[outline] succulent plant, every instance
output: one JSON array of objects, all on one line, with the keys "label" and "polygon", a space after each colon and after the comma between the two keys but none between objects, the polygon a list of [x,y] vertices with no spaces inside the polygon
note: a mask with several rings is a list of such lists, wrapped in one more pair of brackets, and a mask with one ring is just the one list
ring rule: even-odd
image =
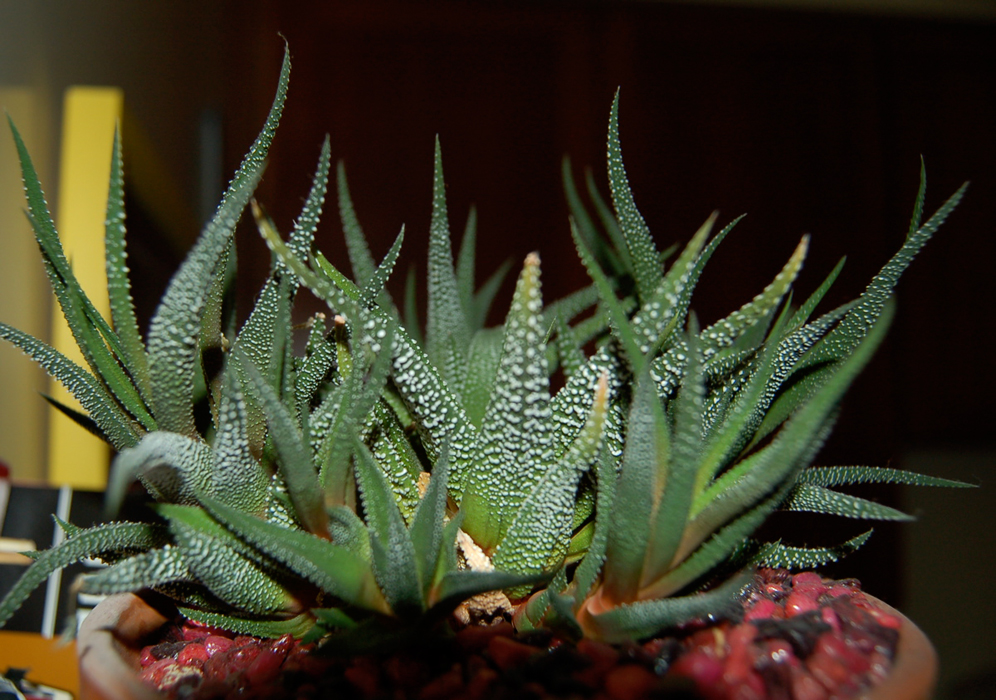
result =
[{"label": "succulent plant", "polygon": [[[585,209],[565,161],[564,173],[574,244],[593,284],[544,307],[539,254],[526,257],[503,327],[486,327],[487,313],[508,267],[504,265],[477,290],[474,278],[475,218],[472,212],[454,263],[438,140],[429,243],[426,328],[417,323],[412,282],[401,310],[385,290],[404,239],[403,229],[381,263],[375,263],[353,208],[342,165],[338,169],[339,208],[354,280],[311,248],[326,194],[331,158],[326,138],[305,206],[286,242],[252,195],[284,104],[290,67],[286,54],[275,99],[262,131],[233,179],[215,215],[168,286],[143,341],[132,308],[125,254],[120,145],[115,143],[106,236],[110,324],[87,302],[62,251],[31,161],[15,129],[31,220],[53,288],[89,368],[80,367],[35,339],[0,323],[0,332],[71,389],[87,413],[59,408],[117,449],[108,490],[108,516],[113,516],[131,482],[139,479],[156,501],[150,523],[111,522],[84,530],[60,521],[66,541],[41,554],[0,604],[0,626],[49,572],[85,557],[100,558],[110,566],[79,581],[84,592],[110,593],[151,588],[173,597],[185,615],[212,625],[258,635],[295,634],[352,650],[403,641],[454,613],[463,623],[513,614],[518,629],[542,628],[614,642],[645,637],[690,618],[723,613],[753,565],[817,566],[858,548],[870,532],[835,547],[811,550],[751,538],[776,509],[812,511],[866,519],[907,519],[900,511],[833,490],[838,485],[871,481],[952,486],[963,484],[892,469],[810,466],[833,424],[841,397],[881,340],[892,313],[891,295],[900,274],[961,198],[963,188],[923,223],[923,177],[907,240],[857,300],[813,318],[841,265],[798,307],[790,296],[809,244],[805,237],[773,281],[750,302],[703,330],[690,310],[693,291],[706,262],[736,220],[712,237],[714,214],[667,266],[638,210],[623,167],[618,129],[618,94],[610,114],[608,152],[611,209],[588,181],[603,233]],[[242,327],[222,311],[235,260],[233,229],[249,203],[257,226],[273,252],[272,271]],[[328,303],[331,313],[310,318],[304,353],[295,355],[291,307],[301,284]],[[566,380],[556,392],[551,377],[559,370]]]}]

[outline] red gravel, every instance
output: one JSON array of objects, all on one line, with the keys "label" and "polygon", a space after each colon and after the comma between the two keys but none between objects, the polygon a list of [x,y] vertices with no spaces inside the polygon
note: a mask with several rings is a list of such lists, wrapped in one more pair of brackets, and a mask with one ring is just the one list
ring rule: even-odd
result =
[{"label": "red gravel", "polygon": [[418,649],[386,656],[366,656],[343,659],[327,657],[287,635],[275,640],[260,640],[180,621],[157,643],[141,650],[141,678],[175,698],[335,698],[444,700],[448,699],[591,698],[595,700],[634,700],[667,697],[712,700],[821,700],[851,697],[884,677],[890,669],[901,620],[868,602],[855,580],[825,581],[812,571],[793,575],[783,570],[760,570],[742,596],[743,619],[690,625],[676,635],[616,647],[586,639],[574,644],[545,635],[517,636],[508,621],[487,628],[469,627],[446,638],[428,640]]}]

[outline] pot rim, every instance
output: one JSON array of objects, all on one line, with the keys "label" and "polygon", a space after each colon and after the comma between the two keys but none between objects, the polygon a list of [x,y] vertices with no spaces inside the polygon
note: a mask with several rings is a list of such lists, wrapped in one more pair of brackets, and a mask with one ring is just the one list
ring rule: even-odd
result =
[{"label": "pot rim", "polygon": [[855,700],[930,700],[933,696],[938,674],[938,657],[933,645],[924,632],[902,613],[874,596],[864,593],[866,597],[886,612],[898,617],[902,622],[892,667],[887,677],[879,683],[858,696]]},{"label": "pot rim", "polygon": [[137,671],[139,650],[145,640],[150,638],[175,615],[175,607],[168,599],[153,593],[142,592],[141,594],[125,593],[108,596],[91,611],[81,624],[77,640],[77,652],[80,675],[81,700],[162,700],[166,695],[151,688],[139,679]]}]

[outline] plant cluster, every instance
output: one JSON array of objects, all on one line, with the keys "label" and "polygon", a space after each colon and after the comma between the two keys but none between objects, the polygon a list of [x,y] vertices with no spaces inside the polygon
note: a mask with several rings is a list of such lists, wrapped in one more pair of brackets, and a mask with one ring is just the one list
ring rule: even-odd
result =
[{"label": "plant cluster", "polygon": [[[902,271],[959,201],[963,187],[924,223],[922,179],[907,240],[856,300],[817,316],[816,308],[842,269],[839,263],[812,295],[796,304],[790,293],[807,252],[805,236],[773,281],[748,303],[704,329],[690,311],[692,293],[706,263],[735,222],[714,234],[714,214],[680,250],[660,252],[635,204],[623,165],[618,130],[618,95],[611,108],[608,141],[609,205],[588,181],[596,216],[586,211],[566,162],[564,172],[574,246],[593,283],[554,304],[543,302],[539,256],[526,257],[503,327],[486,327],[486,317],[507,265],[479,287],[474,280],[475,223],[472,215],[454,262],[438,141],[429,245],[425,328],[417,322],[413,277],[404,305],[396,305],[385,287],[400,252],[403,229],[380,264],[373,259],[352,206],[342,165],[337,174],[339,209],[353,276],[348,277],[312,248],[331,169],[327,138],[303,209],[286,242],[252,197],[284,105],[290,69],[286,55],[273,108],[213,217],[168,286],[143,339],[135,320],[126,265],[121,150],[115,142],[105,238],[111,320],[103,319],[80,288],[61,246],[30,159],[13,124],[33,227],[54,292],[87,362],[82,368],[38,340],[0,323],[0,336],[18,346],[70,389],[86,412],[60,409],[117,449],[106,496],[111,518],[135,479],[155,498],[151,522],[110,522],[83,530],[61,521],[65,542],[41,553],[0,605],[0,625],[50,572],[89,556],[109,565],[80,579],[80,590],[100,595],[151,588],[172,597],[188,618],[242,633],[273,637],[288,633],[354,651],[420,633],[454,614],[465,623],[512,616],[518,629],[549,628],[562,635],[616,642],[647,637],[690,618],[722,614],[754,566],[818,567],[862,545],[871,531],[833,548],[810,549],[754,540],[753,534],[775,509],[807,511],[874,520],[909,519],[894,509],[834,490],[845,483],[884,482],[953,486],[957,483],[887,468],[810,466],[836,418],[841,397],[881,340],[892,313],[892,291]],[[271,272],[248,319],[239,326],[225,301],[235,272],[234,228],[248,206],[273,254]],[[311,317],[297,353],[291,307],[301,285],[329,304],[330,314]],[[564,384],[554,392],[550,378],[559,371]]]}]

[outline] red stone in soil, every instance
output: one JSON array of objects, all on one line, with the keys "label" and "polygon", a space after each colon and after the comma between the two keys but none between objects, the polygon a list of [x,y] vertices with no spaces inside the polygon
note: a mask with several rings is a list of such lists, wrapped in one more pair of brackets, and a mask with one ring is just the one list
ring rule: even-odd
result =
[{"label": "red stone in soil", "polygon": [[234,642],[231,638],[215,635],[209,635],[203,640],[203,645],[209,656],[213,656],[218,653],[226,651],[230,649],[234,646]]},{"label": "red stone in soil", "polygon": [[200,627],[185,625],[182,630],[182,639],[186,641],[202,640],[211,634],[212,630],[206,627]]},{"label": "red stone in soil", "polygon": [[610,645],[587,639],[583,639],[577,643],[576,648],[590,663],[588,667],[578,672],[575,676],[584,683],[592,687],[598,687],[602,684],[604,675],[618,663],[620,652]]},{"label": "red stone in soil", "polygon": [[476,625],[468,625],[456,633],[455,638],[462,648],[472,651],[478,651],[487,647],[491,638],[497,636],[512,637],[515,633],[513,626],[509,623],[504,621],[497,624],[484,626]]},{"label": "red stone in soil", "polygon": [[714,688],[722,677],[724,668],[722,661],[712,653],[701,647],[697,647],[681,656],[671,667],[671,672],[676,675],[692,679],[700,693],[705,693]]},{"label": "red stone in soil", "polygon": [[498,672],[490,668],[482,668],[471,674],[468,682],[466,686],[466,700],[476,700],[486,697],[490,689],[500,678]]},{"label": "red stone in soil", "polygon": [[269,682],[276,678],[286,656],[286,651],[271,648],[262,650],[252,661],[246,669],[245,674],[246,681],[249,685],[264,684]]},{"label": "red stone in soil", "polygon": [[830,626],[831,630],[836,634],[841,633],[841,624],[838,616],[832,608],[828,607],[825,607],[820,610],[821,620],[825,623]]},{"label": "red stone in soil", "polygon": [[833,692],[842,684],[849,680],[851,673],[846,664],[835,653],[827,651],[825,647],[818,647],[806,661],[806,666],[811,675],[819,681],[828,691]]},{"label": "red stone in soil", "polygon": [[800,614],[816,610],[820,607],[815,596],[808,590],[798,591],[794,590],[789,595],[785,604],[785,613],[787,617],[794,617]]},{"label": "red stone in soil", "polygon": [[157,660],[152,653],[152,644],[147,646],[143,647],[140,653],[140,660],[139,660],[141,668],[146,668]]},{"label": "red stone in soil", "polygon": [[635,664],[626,664],[612,668],[604,677],[604,690],[615,700],[631,700],[645,696],[657,684],[657,677],[649,670],[643,666]]},{"label": "red stone in soil", "polygon": [[230,672],[235,673],[239,672],[247,668],[258,655],[262,652],[262,648],[254,643],[243,643],[242,645],[238,645],[229,652],[226,656]]},{"label": "red stone in soil", "polygon": [[542,651],[536,647],[502,636],[494,636],[488,643],[488,653],[499,669],[506,671],[526,663],[531,656]]},{"label": "red stone in soil", "polygon": [[829,696],[825,687],[805,670],[800,668],[790,668],[791,680],[791,691],[793,700],[826,700]]},{"label": "red stone in soil", "polygon": [[168,669],[176,665],[176,661],[171,658],[164,658],[156,661],[141,671],[140,678],[144,681],[149,682],[158,686],[165,675]]},{"label": "red stone in soil", "polygon": [[203,644],[197,643],[191,643],[184,647],[179,653],[177,657],[177,663],[180,665],[195,665],[199,667],[209,658],[209,653]]},{"label": "red stone in soil", "polygon": [[784,611],[777,603],[772,600],[763,597],[751,606],[745,615],[745,621],[770,618],[775,617],[784,617]]},{"label": "red stone in soil", "polygon": [[754,693],[759,690],[761,694],[757,697],[763,697],[764,684],[760,677],[755,671],[755,648],[752,644],[757,632],[757,628],[750,624],[744,624],[733,629],[727,637],[726,645],[728,649],[726,656],[722,678],[723,684],[732,691],[731,698],[749,700]]},{"label": "red stone in soil", "polygon": [[826,587],[822,578],[818,573],[810,571],[801,572],[792,576],[792,588],[796,590],[804,588],[815,588],[825,592]]},{"label": "red stone in soil", "polygon": [[606,643],[588,639],[582,639],[576,645],[577,651],[587,657],[593,664],[609,666],[614,665],[618,660],[620,656],[620,652],[614,647]]},{"label": "red stone in soil", "polygon": [[790,643],[781,639],[773,639],[764,641],[764,659],[766,662],[776,666],[789,666],[798,667],[801,663],[795,653]]},{"label": "red stone in soil", "polygon": [[838,583],[831,586],[828,590],[828,595],[834,598],[844,596],[850,596],[854,594],[854,589],[852,588]]},{"label": "red stone in soil", "polygon": [[426,678],[426,669],[422,663],[408,656],[396,655],[387,659],[382,667],[386,674],[396,686],[404,688],[414,688],[422,684]]},{"label": "red stone in soil", "polygon": [[344,672],[345,678],[367,698],[375,698],[380,692],[379,675],[374,661],[367,657],[359,657],[352,660],[351,664]]},{"label": "red stone in soil", "polygon": [[458,662],[448,671],[437,677],[424,686],[418,694],[419,700],[442,700],[457,697],[464,688],[462,669]]}]

